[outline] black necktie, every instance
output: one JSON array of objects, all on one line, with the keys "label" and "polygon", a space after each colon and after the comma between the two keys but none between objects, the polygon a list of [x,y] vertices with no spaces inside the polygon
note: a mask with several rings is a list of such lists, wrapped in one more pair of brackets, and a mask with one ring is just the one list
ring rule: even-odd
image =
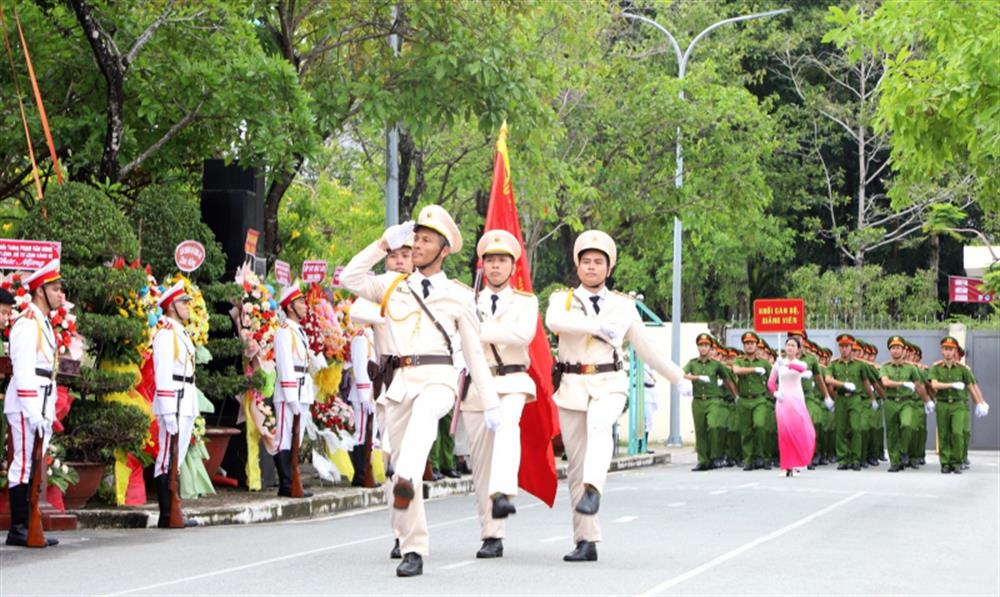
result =
[{"label": "black necktie", "polygon": [[590,297],[590,301],[592,302],[595,313],[595,314],[599,314],[600,310],[599,302],[601,297],[596,295]]},{"label": "black necktie", "polygon": [[423,287],[423,298],[428,298],[431,285],[430,279],[424,279],[420,281]]},{"label": "black necktie", "polygon": [[492,304],[491,309],[491,313],[495,315],[497,308],[497,302],[499,298],[499,296],[495,294],[492,294],[491,297]]}]

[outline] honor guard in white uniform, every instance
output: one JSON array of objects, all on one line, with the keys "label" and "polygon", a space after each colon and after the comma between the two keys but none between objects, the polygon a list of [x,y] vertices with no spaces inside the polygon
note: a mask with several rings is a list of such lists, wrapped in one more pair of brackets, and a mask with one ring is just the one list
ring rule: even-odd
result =
[{"label": "honor guard in white uniform", "polygon": [[552,292],[546,315],[546,326],[559,337],[557,371],[562,378],[553,399],[559,410],[562,436],[569,462],[568,477],[572,502],[575,549],[564,557],[564,561],[597,561],[596,543],[601,540],[601,530],[596,516],[613,452],[612,427],[622,413],[627,400],[628,376],[621,359],[624,339],[628,339],[642,360],[674,385],[686,385],[682,370],[666,358],[646,331],[632,298],[610,290],[604,285],[616,262],[616,246],[610,236],[598,230],[589,230],[581,234],[575,242],[573,254],[580,285],[576,289]]},{"label": "honor guard in white uniform", "polygon": [[[158,424],[158,451],[154,469],[154,476],[159,506],[158,528],[169,528],[169,518],[171,498],[170,479],[171,465],[170,441],[177,441],[177,460],[178,474],[190,444],[195,418],[199,415],[198,401],[194,385],[195,365],[195,348],[184,326],[190,316],[189,305],[191,297],[185,293],[183,282],[179,282],[160,294],[157,304],[164,312],[163,325],[156,332],[152,341],[152,354],[156,389],[153,404],[153,412]],[[185,521],[185,526],[194,526],[193,521]]]},{"label": "honor guard in white uniform", "polygon": [[[457,333],[483,406],[497,418],[500,405],[479,340],[479,324],[472,290],[446,277],[441,267],[446,256],[461,251],[461,234],[451,217],[440,206],[432,205],[421,210],[416,225],[412,221],[388,228],[380,239],[367,247],[350,261],[341,274],[343,286],[363,298],[380,305],[386,321],[387,330],[397,351],[390,364],[393,368],[392,379],[382,399],[385,403],[386,429],[393,452],[394,533],[399,539],[403,560],[397,568],[396,575],[406,577],[422,574],[422,557],[428,554],[428,531],[422,496],[422,476],[426,460],[437,433],[437,421],[453,409],[459,380],[452,365],[455,349],[451,339]],[[413,261],[419,272],[410,275],[400,274],[389,283],[366,273],[390,251],[399,247],[414,233]]]},{"label": "honor guard in white uniform", "polygon": [[[13,457],[8,473],[8,492],[10,507],[10,528],[6,538],[6,545],[27,546],[31,497],[30,490],[32,474],[42,474],[41,470],[33,471],[32,454],[36,438],[41,436],[43,467],[55,417],[56,388],[55,375],[58,369],[57,341],[48,314],[64,305],[65,297],[62,286],[58,260],[53,260],[25,278],[23,282],[31,296],[31,301],[12,325],[9,344],[13,373],[5,395],[4,410],[8,423]],[[59,544],[55,538],[46,538],[42,547]]]},{"label": "honor guard in white uniform", "polygon": [[[275,361],[277,373],[277,381],[273,400],[276,419],[276,443],[279,449],[273,458],[279,479],[278,495],[285,497],[311,497],[313,493],[302,490],[301,485],[295,486],[293,480],[297,475],[298,462],[292,460],[292,443],[301,444],[304,430],[304,419],[310,418],[310,406],[315,400],[315,390],[310,371],[310,365],[313,358],[307,337],[300,323],[307,316],[307,304],[297,284],[281,289],[279,304],[287,316],[275,333]],[[293,429],[296,415],[301,420],[298,429]]]},{"label": "honor guard in white uniform", "polygon": [[[377,357],[378,370],[372,379],[376,426],[380,434],[380,446],[385,464],[386,476],[384,490],[386,495],[392,494],[392,458],[393,449],[386,431],[384,394],[386,389],[383,378],[387,363],[398,353],[386,323],[382,305],[358,296],[350,308],[349,315],[353,323],[370,324],[374,339],[374,346]],[[412,252],[413,238],[412,233],[399,248],[389,251],[385,259],[386,272],[377,276],[381,284],[388,286],[401,274],[409,274],[413,272]],[[394,540],[394,545],[390,552],[390,559],[402,559],[398,535]],[[390,508],[390,528],[394,529],[398,526],[395,521],[398,510]]]},{"label": "honor guard in white uniform", "polygon": [[486,287],[479,293],[477,305],[481,322],[480,339],[493,376],[494,386],[500,398],[500,424],[494,433],[489,430],[484,405],[480,400],[478,392],[473,388],[462,405],[462,419],[469,437],[473,475],[483,544],[476,558],[494,558],[503,556],[504,519],[517,511],[510,499],[518,493],[518,473],[521,453],[520,418],[525,403],[535,399],[535,383],[527,373],[529,362],[528,349],[537,329],[538,315],[538,300],[533,294],[514,290],[509,283],[515,264],[521,255],[521,245],[512,234],[504,230],[492,230],[485,233],[477,245],[477,254],[482,261]]}]

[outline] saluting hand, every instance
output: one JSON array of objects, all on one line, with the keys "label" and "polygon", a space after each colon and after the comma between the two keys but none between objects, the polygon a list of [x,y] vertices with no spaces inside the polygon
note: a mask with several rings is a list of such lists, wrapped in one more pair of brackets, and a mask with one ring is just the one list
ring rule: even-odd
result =
[{"label": "saluting hand", "polygon": [[415,228],[415,223],[411,220],[402,223],[388,227],[382,235],[382,239],[386,244],[390,250],[396,250],[403,246],[409,239]]}]

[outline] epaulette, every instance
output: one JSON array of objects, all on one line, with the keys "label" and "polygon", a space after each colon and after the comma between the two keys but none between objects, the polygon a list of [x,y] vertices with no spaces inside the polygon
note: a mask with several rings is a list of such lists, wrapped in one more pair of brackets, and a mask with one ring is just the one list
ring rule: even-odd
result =
[{"label": "epaulette", "polygon": [[470,287],[464,283],[456,279],[452,279],[451,281],[461,287],[469,291],[470,292],[474,292],[474,290]]},{"label": "epaulette", "polygon": [[512,288],[513,293],[517,295],[518,295],[526,296],[531,297],[535,295],[533,293],[520,290]]}]

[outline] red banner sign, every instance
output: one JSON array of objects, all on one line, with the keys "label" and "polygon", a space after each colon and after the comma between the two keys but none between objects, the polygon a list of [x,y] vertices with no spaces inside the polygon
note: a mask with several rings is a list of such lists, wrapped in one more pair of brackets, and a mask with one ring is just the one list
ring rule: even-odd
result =
[{"label": "red banner sign", "polygon": [[759,333],[766,332],[787,332],[805,330],[805,308],[803,299],[760,299],[754,301],[754,330]]},{"label": "red banner sign", "polygon": [[206,256],[206,252],[204,247],[200,242],[192,240],[187,240],[178,244],[175,250],[175,262],[179,269],[186,273],[192,272],[199,268],[203,263]]},{"label": "red banner sign", "polygon": [[44,241],[9,239],[0,239],[0,269],[21,270],[37,270],[52,260],[60,257],[61,249],[61,243],[57,241]]},{"label": "red banner sign", "polygon": [[285,286],[291,286],[292,280],[290,265],[286,262],[279,260],[275,260],[274,269],[275,278],[280,285]]},{"label": "red banner sign", "polygon": [[322,283],[326,277],[327,269],[327,262],[324,260],[305,260],[302,265],[302,280],[307,283]]},{"label": "red banner sign", "polygon": [[997,300],[995,293],[987,293],[982,290],[983,279],[977,278],[953,276],[949,276],[949,301],[953,303],[989,303]]},{"label": "red banner sign", "polygon": [[256,229],[249,228],[247,231],[245,243],[245,253],[249,255],[256,255],[258,238],[260,233]]}]

